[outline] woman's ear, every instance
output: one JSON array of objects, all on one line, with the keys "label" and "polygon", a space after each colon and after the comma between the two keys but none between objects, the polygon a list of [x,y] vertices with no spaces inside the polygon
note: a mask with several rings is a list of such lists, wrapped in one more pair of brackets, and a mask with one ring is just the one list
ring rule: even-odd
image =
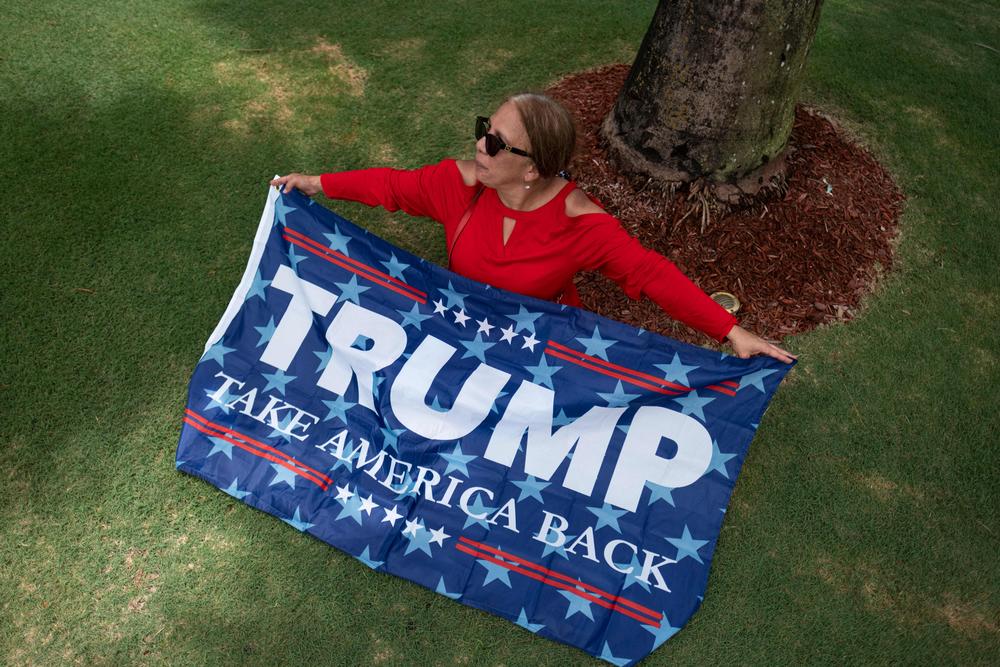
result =
[{"label": "woman's ear", "polygon": [[533,182],[539,179],[540,175],[536,167],[533,162],[528,166],[523,178],[525,184],[533,184]]}]

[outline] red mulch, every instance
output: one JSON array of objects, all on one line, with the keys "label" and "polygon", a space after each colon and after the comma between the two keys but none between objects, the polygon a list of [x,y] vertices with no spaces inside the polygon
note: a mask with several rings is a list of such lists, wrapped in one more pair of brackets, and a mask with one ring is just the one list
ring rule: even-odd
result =
[{"label": "red mulch", "polygon": [[[707,222],[698,193],[686,188],[670,195],[620,174],[608,163],[598,135],[599,126],[611,108],[628,72],[628,65],[616,65],[567,77],[546,91],[567,106],[576,118],[580,135],[577,154],[570,170],[574,178],[646,246],[665,255],[706,292],[729,291],[743,303],[738,315],[743,326],[771,340],[812,329],[822,323],[850,320],[858,311],[862,300],[883,273],[892,267],[894,245],[904,198],[888,173],[866,151],[850,142],[828,119],[805,107],[797,108],[788,157],[787,186],[756,205],[733,210],[709,203]],[[630,301],[613,282],[598,274],[582,274],[577,282],[585,307],[603,315],[701,345],[711,342],[704,336],[671,319],[650,300]]]}]

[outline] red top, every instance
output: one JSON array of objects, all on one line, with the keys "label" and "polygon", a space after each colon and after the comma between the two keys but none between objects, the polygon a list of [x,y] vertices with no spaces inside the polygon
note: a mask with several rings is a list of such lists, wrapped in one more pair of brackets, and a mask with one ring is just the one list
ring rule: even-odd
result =
[{"label": "red top", "polygon": [[[642,246],[612,215],[602,212],[569,217],[565,210],[565,200],[576,185],[570,181],[552,200],[532,211],[519,211],[505,207],[495,190],[486,187],[475,204],[470,219],[454,246],[451,258],[451,268],[461,275],[514,292],[576,306],[581,305],[572,278],[581,270],[597,270],[617,282],[631,299],[649,297],[674,318],[721,341],[737,321],[680,272],[674,264],[661,255]],[[324,174],[320,177],[325,196],[334,199],[345,199],[435,219],[443,225],[449,243],[478,186],[466,186],[454,159],[412,170],[380,168]],[[517,222],[507,241],[503,243],[503,220],[505,216]]]}]

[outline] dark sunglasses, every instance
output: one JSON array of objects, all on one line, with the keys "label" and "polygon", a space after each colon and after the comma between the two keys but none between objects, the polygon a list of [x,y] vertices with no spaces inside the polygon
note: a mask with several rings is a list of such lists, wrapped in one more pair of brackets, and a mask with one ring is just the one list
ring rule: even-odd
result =
[{"label": "dark sunglasses", "polygon": [[497,136],[488,132],[491,126],[488,118],[480,116],[476,116],[475,135],[477,141],[485,137],[485,145],[486,153],[493,158],[500,150],[504,150],[514,154],[530,158],[533,157],[528,152],[508,145]]}]

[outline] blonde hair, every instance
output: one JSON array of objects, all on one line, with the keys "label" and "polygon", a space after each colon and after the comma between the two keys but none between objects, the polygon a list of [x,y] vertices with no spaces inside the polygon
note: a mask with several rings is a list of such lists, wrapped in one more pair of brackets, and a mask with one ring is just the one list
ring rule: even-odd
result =
[{"label": "blonde hair", "polygon": [[558,102],[546,95],[532,92],[523,92],[510,96],[507,101],[513,102],[518,111],[530,142],[530,153],[541,177],[553,177],[568,167],[572,158],[576,141],[576,132],[573,118],[567,109]]}]

